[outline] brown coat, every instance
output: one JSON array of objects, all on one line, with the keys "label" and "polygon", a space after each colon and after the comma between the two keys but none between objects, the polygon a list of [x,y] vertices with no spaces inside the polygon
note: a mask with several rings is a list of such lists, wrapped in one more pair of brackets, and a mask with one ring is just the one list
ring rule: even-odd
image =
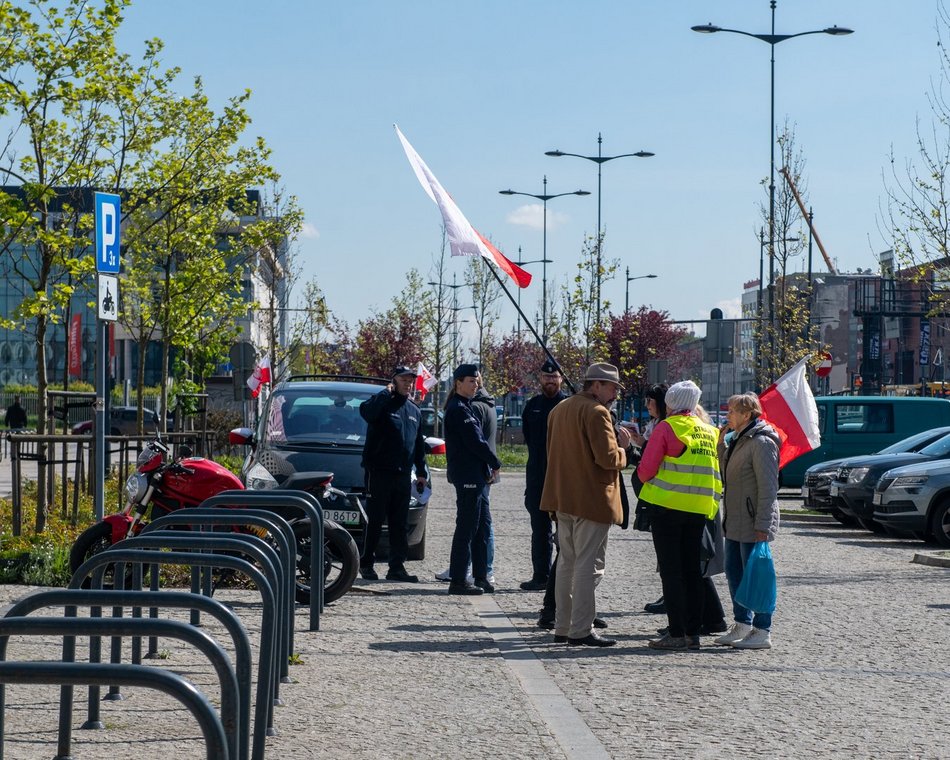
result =
[{"label": "brown coat", "polygon": [[618,446],[610,412],[587,392],[581,392],[558,404],[550,413],[547,432],[547,449],[548,463],[541,501],[541,510],[564,513],[606,524],[620,524],[622,520],[619,471],[626,466],[626,453]]}]

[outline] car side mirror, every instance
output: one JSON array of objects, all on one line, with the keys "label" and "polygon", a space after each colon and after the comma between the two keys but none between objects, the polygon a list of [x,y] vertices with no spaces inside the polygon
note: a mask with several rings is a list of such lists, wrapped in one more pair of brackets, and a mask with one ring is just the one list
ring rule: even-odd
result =
[{"label": "car side mirror", "polygon": [[241,428],[232,429],[229,433],[228,442],[232,445],[251,445],[253,441],[253,430],[250,428],[243,427]]}]

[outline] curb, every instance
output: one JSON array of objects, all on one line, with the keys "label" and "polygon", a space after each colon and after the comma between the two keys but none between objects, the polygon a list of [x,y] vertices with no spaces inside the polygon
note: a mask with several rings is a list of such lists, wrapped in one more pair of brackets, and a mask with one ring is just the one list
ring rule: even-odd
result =
[{"label": "curb", "polygon": [[940,556],[939,553],[922,553],[918,552],[913,555],[912,563],[936,567],[950,568],[950,556]]}]

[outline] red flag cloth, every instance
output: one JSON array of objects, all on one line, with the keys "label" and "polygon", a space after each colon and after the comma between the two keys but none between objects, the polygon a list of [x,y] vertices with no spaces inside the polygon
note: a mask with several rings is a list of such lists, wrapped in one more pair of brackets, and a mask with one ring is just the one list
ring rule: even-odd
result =
[{"label": "red flag cloth", "polygon": [[759,397],[763,411],[762,418],[771,424],[776,430],[781,441],[779,460],[780,468],[799,456],[818,447],[821,441],[819,431],[817,406],[807,381],[805,369],[806,360],[802,359],[772,385],[762,392]]},{"label": "red flag cloth", "polygon": [[417,366],[417,372],[415,384],[415,389],[419,394],[420,400],[424,399],[429,390],[437,384],[437,380],[420,361]]},{"label": "red flag cloth", "polygon": [[264,384],[270,382],[270,361],[269,356],[265,356],[255,368],[252,374],[246,382],[247,385],[251,391],[252,398],[257,398],[260,392],[260,387]]},{"label": "red flag cloth", "polygon": [[526,287],[531,283],[532,275],[517,265],[502,254],[500,250],[495,246],[484,236],[476,230],[475,231],[482,242],[489,250],[498,266],[510,276],[517,284],[521,289]]}]

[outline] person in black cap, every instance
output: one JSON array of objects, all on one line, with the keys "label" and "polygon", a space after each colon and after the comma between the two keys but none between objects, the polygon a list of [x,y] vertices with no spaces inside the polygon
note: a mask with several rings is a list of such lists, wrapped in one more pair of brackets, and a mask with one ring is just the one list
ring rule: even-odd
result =
[{"label": "person in black cap", "polygon": [[[529,515],[531,527],[531,544],[532,578],[520,584],[521,589],[532,591],[545,590],[552,564],[554,523],[549,513],[540,511],[540,503],[547,466],[547,422],[550,411],[568,396],[561,390],[562,376],[559,366],[549,358],[540,368],[539,375],[541,393],[533,397],[526,403],[522,412],[522,425],[524,440],[528,450],[528,457],[526,465],[525,507]],[[553,626],[553,611],[550,616]]]},{"label": "person in black cap", "polygon": [[[447,478],[456,488],[457,502],[456,525],[451,548],[449,594],[475,595],[494,592],[494,586],[487,580],[488,562],[488,539],[491,522],[488,500],[489,485],[497,480],[501,464],[485,440],[478,417],[473,412],[471,402],[478,389],[478,367],[474,364],[460,364],[453,373],[453,387],[446,402],[444,424],[447,464]],[[472,565],[474,584],[466,582],[468,564]]]},{"label": "person in black cap", "polygon": [[389,544],[389,569],[385,579],[413,583],[419,578],[408,573],[404,564],[408,555],[408,518],[412,467],[415,466],[416,484],[424,486],[428,478],[420,410],[409,400],[417,374],[407,367],[399,366],[393,371],[392,382],[384,389],[360,405],[360,414],[368,424],[362,460],[366,481],[368,524],[360,571],[364,579],[379,580],[373,566],[384,519],[388,522]]}]

